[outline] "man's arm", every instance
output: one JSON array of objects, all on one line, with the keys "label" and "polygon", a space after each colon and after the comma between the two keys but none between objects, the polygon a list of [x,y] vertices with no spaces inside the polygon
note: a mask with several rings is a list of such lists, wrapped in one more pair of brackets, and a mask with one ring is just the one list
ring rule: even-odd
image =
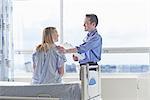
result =
[{"label": "man's arm", "polygon": [[58,48],[59,52],[64,53],[77,53],[77,48],[75,48],[65,49],[65,48],[61,46],[57,46],[57,50]]},{"label": "man's arm", "polygon": [[65,53],[77,53],[77,48],[71,48],[69,49],[65,49]]},{"label": "man's arm", "polygon": [[79,46],[77,47],[77,51],[80,53],[84,53],[94,48],[101,46],[101,37],[97,36],[96,36],[92,38],[86,42],[85,42]]}]

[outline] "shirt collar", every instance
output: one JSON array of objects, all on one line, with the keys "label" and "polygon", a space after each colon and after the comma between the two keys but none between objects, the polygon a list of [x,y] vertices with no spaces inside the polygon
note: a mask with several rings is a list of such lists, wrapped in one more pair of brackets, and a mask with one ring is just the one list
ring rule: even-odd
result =
[{"label": "shirt collar", "polygon": [[94,29],[94,30],[88,33],[87,35],[88,37],[93,36],[96,32],[97,34],[97,29]]}]

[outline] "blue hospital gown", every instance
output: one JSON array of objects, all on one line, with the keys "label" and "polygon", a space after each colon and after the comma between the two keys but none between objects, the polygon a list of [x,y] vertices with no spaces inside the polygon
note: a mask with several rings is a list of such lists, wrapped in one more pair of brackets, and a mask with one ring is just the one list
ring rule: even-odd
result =
[{"label": "blue hospital gown", "polygon": [[56,45],[54,45],[46,52],[35,52],[32,57],[33,61],[34,66],[35,64],[35,69],[33,74],[32,81],[33,84],[42,84],[55,83],[59,83],[63,80],[62,79],[59,73],[58,72],[58,68],[59,68],[63,65],[66,60],[66,57],[57,50]]}]

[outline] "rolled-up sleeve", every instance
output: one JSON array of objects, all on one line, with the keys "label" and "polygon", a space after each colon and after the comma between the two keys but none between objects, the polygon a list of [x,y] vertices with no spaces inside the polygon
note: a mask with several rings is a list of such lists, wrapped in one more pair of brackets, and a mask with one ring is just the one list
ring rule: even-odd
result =
[{"label": "rolled-up sleeve", "polygon": [[79,46],[76,46],[78,53],[84,53],[90,50],[99,46],[101,42],[101,38],[97,37],[94,37],[92,38],[88,41],[84,43]]}]

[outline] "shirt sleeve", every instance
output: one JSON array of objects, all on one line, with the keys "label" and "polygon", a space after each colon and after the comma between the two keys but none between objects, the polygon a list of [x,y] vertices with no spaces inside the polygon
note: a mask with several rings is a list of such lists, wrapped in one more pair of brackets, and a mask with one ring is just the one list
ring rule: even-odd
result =
[{"label": "shirt sleeve", "polygon": [[33,64],[37,65],[36,64],[36,53],[35,51],[32,55],[32,60]]},{"label": "shirt sleeve", "polygon": [[67,61],[65,55],[59,52],[57,52],[57,66],[58,68],[62,67],[63,64]]},{"label": "shirt sleeve", "polygon": [[102,41],[101,37],[98,35],[94,37],[93,37],[86,42],[85,42],[79,46],[76,46],[76,47],[78,51],[78,53],[84,53],[99,46],[102,45],[101,41]]}]

